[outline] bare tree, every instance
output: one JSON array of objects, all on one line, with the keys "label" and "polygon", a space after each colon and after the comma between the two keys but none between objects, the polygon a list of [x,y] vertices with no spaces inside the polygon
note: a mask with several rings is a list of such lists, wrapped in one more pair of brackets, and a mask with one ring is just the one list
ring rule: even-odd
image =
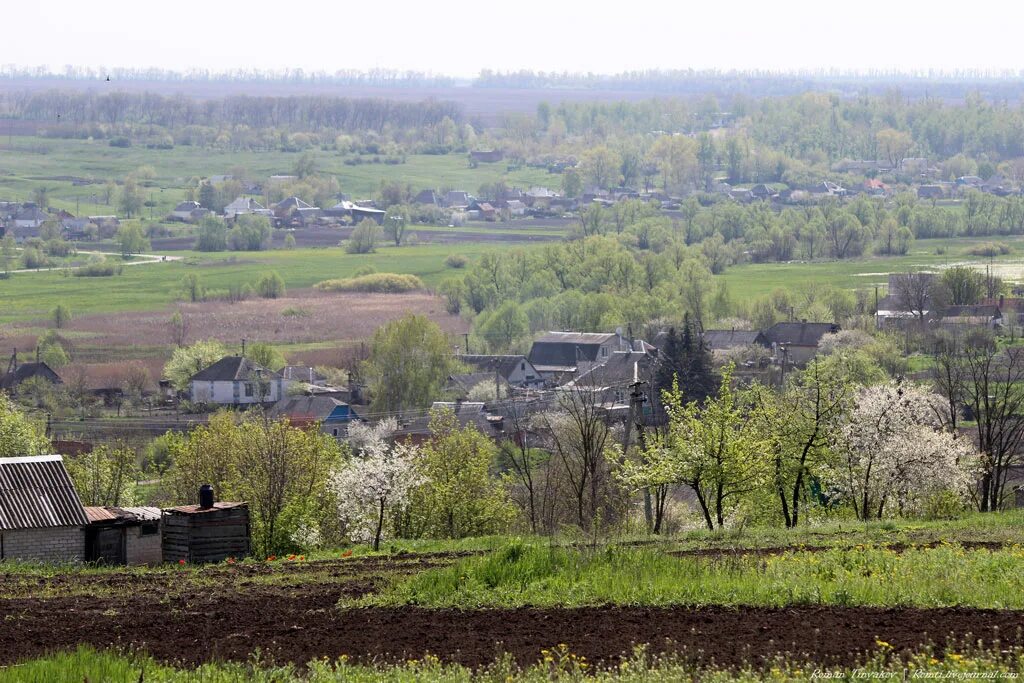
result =
[{"label": "bare tree", "polygon": [[938,279],[933,273],[915,272],[909,272],[892,276],[892,285],[893,289],[891,293],[902,308],[912,313],[922,327],[925,322],[925,316],[937,306],[938,302],[939,284]]}]

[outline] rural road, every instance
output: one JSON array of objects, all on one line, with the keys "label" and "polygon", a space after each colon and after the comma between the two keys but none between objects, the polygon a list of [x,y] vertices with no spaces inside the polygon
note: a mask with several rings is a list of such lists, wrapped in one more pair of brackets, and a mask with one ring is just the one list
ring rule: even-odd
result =
[{"label": "rural road", "polygon": [[[178,261],[183,260],[181,256],[149,254],[137,254],[132,257],[137,260],[123,262],[119,265],[130,266],[135,266],[163,262]],[[54,271],[65,270],[69,266],[61,266],[33,269],[21,269],[9,271],[11,274],[22,273],[49,272]],[[87,255],[91,255],[96,254],[104,256],[120,256],[120,254],[108,252],[92,251],[79,251],[78,254]]]}]

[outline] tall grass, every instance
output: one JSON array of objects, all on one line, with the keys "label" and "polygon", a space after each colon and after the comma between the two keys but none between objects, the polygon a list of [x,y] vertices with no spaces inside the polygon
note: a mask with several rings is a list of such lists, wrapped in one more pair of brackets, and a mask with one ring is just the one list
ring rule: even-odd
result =
[{"label": "tall grass", "polygon": [[931,548],[909,548],[903,552],[882,548],[860,547],[813,552],[797,550],[769,556],[678,557],[652,549],[616,547],[592,550],[515,543],[485,556],[466,558],[450,566],[395,580],[383,592],[363,598],[359,604],[474,608],[484,607],[619,605],[751,605],[780,607],[790,605],[889,606],[959,606],[1024,609],[1024,549],[1017,547],[1001,550],[966,550],[954,544]]},{"label": "tall grass", "polygon": [[529,683],[588,681],[596,683],[672,683],[698,680],[711,683],[744,683],[767,680],[780,681],[820,680],[826,673],[829,680],[853,681],[869,679],[904,680],[908,678],[971,679],[1012,679],[1024,675],[1024,651],[1018,648],[984,650],[968,643],[952,644],[941,655],[929,646],[900,659],[884,643],[857,668],[821,667],[797,658],[778,657],[763,664],[730,670],[695,663],[681,655],[652,655],[640,647],[612,666],[594,666],[562,645],[538,652],[538,663],[523,668],[506,656],[497,658],[491,665],[475,670],[456,664],[446,664],[431,656],[399,664],[358,665],[343,658],[336,661],[313,660],[303,672],[291,666],[280,667],[266,666],[256,659],[248,663],[209,664],[194,670],[176,669],[139,654],[123,655],[84,648],[68,653],[59,653],[7,668],[0,667],[0,683],[139,683],[236,683],[252,681],[259,683],[495,683],[517,680]]}]

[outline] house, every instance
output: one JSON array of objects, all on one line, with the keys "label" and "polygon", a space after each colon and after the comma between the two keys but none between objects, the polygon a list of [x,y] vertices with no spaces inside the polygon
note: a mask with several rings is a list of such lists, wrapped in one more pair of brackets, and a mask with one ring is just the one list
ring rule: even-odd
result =
[{"label": "house", "polygon": [[863,184],[863,191],[870,196],[881,197],[887,196],[889,192],[888,186],[880,180],[876,178],[868,178]]},{"label": "house", "polygon": [[630,350],[631,344],[619,333],[548,332],[535,340],[527,357],[542,377],[551,378],[564,373],[584,372],[596,365],[604,363],[612,352]]},{"label": "house", "polygon": [[809,188],[810,194],[816,198],[829,197],[844,197],[847,193],[846,189],[833,182],[825,180]]},{"label": "house", "polygon": [[732,188],[729,192],[729,196],[736,201],[747,202],[751,200],[752,196],[749,189],[745,188]]},{"label": "house", "polygon": [[470,212],[475,215],[478,219],[492,222],[497,219],[497,210],[493,205],[487,202],[478,202],[474,201],[469,208]]},{"label": "house", "polygon": [[43,380],[55,385],[60,385],[64,383],[58,374],[42,361],[23,363],[18,364],[16,351],[15,351],[8,366],[7,372],[0,376],[0,389],[12,395],[16,394],[19,386],[26,381],[34,379]]},{"label": "house", "polygon": [[472,161],[480,163],[495,163],[503,160],[503,152],[500,150],[493,149],[489,150],[470,151],[470,157]]},{"label": "house", "polygon": [[509,212],[510,215],[516,217],[525,215],[527,208],[525,204],[520,200],[516,199],[506,200],[505,207]]},{"label": "house", "polygon": [[752,186],[749,191],[751,199],[764,200],[768,200],[776,197],[778,193],[768,185],[762,183]]},{"label": "house", "polygon": [[278,220],[285,221],[289,220],[293,212],[300,209],[309,209],[316,208],[295,196],[291,196],[271,206],[273,214]]},{"label": "house", "polygon": [[186,222],[196,222],[211,211],[203,207],[196,201],[184,201],[175,206],[174,210],[168,215],[168,220]]},{"label": "house", "polygon": [[816,355],[821,339],[828,334],[834,334],[840,332],[840,326],[834,323],[801,321],[777,323],[763,333],[765,347],[771,348],[773,357],[776,361],[791,365],[801,365],[805,364]]},{"label": "house", "polygon": [[613,352],[603,364],[594,367],[561,387],[561,391],[591,391],[597,394],[596,401],[610,412],[622,412],[624,417],[629,408],[630,396],[634,389],[634,384],[641,383],[638,387],[644,398],[643,407],[645,414],[651,414],[660,403],[654,383],[659,361],[657,356],[650,353],[625,350]]},{"label": "house", "polygon": [[156,565],[162,563],[162,552],[160,531],[161,511],[158,507],[84,507],[88,523],[84,531],[85,540],[84,557],[87,562],[111,565]]},{"label": "house", "polygon": [[936,200],[946,198],[946,193],[944,187],[938,184],[927,184],[925,185],[920,185],[917,189],[917,195],[919,199],[931,199]]},{"label": "house", "polygon": [[289,383],[280,374],[259,366],[243,356],[227,356],[192,376],[189,382],[189,399],[194,404],[213,404],[239,406],[244,405],[275,403],[285,397]]},{"label": "house", "polygon": [[487,410],[485,403],[481,402],[456,401],[452,402],[433,402],[428,415],[418,417],[399,426],[398,430],[391,437],[397,441],[409,441],[417,445],[426,441],[432,436],[429,427],[434,415],[441,411],[452,411],[461,429],[472,425],[482,434],[493,439],[505,437],[505,426],[503,416],[491,414]]},{"label": "house", "polygon": [[334,397],[318,395],[286,397],[274,404],[269,413],[274,419],[286,419],[294,426],[305,426],[319,424],[324,432],[335,437],[343,437],[347,431],[347,426],[354,416],[348,404]]},{"label": "house", "polygon": [[413,199],[411,203],[419,205],[438,206],[440,205],[440,199],[434,190],[428,189],[420,191]]},{"label": "house", "polygon": [[445,196],[444,203],[446,207],[457,209],[467,209],[473,200],[466,191],[453,191],[448,192]]},{"label": "house", "polygon": [[1007,196],[1015,192],[1016,189],[1013,183],[1000,174],[995,174],[985,181],[981,186],[982,191],[1000,196]]},{"label": "house", "polygon": [[767,342],[763,333],[759,331],[741,330],[732,329],[728,330],[718,330],[710,329],[703,332],[702,337],[705,347],[709,349],[713,355],[719,355],[734,349],[756,346],[766,346]]},{"label": "house", "polygon": [[386,213],[386,211],[366,206],[354,205],[351,209],[351,216],[354,224],[368,218],[375,221],[379,225],[383,224]]},{"label": "house", "polygon": [[956,185],[962,188],[979,188],[984,184],[984,180],[978,176],[974,175],[967,175],[956,178]]},{"label": "house", "polygon": [[946,307],[938,323],[945,328],[957,329],[982,327],[992,329],[997,329],[1003,325],[1003,315],[999,306],[991,304],[981,304],[979,305],[959,305]]},{"label": "house", "polygon": [[92,238],[98,234],[98,226],[87,218],[69,218],[61,221],[62,232],[65,239],[73,241],[79,241]]},{"label": "house", "polygon": [[227,205],[224,209],[224,216],[231,221],[241,215],[247,215],[252,214],[268,216],[272,216],[273,212],[263,206],[254,199],[249,197],[238,197]]},{"label": "house", "polygon": [[50,220],[50,216],[35,203],[31,202],[27,202],[20,207],[12,216],[12,223],[15,228],[39,229],[46,221]]},{"label": "house", "polygon": [[504,379],[511,387],[538,387],[543,386],[544,382],[541,374],[531,362],[524,355],[484,355],[464,354],[457,357],[459,361],[475,369],[476,372],[487,373],[492,376],[496,373]]},{"label": "house", "polygon": [[490,397],[497,401],[511,396],[512,389],[508,382],[499,374],[483,372],[450,375],[445,388],[447,393],[456,397],[461,400],[468,400],[472,398],[470,394],[474,388],[480,387],[486,391]]},{"label": "house", "polygon": [[8,458],[0,458],[0,560],[10,559],[49,562],[78,562],[84,560],[84,544],[83,529],[88,523],[85,511],[60,455],[42,455]]},{"label": "house", "polygon": [[314,386],[325,387],[328,383],[328,378],[310,366],[286,366],[279,371],[285,381],[292,382],[303,383]]},{"label": "house", "polygon": [[218,563],[230,558],[242,559],[250,554],[250,518],[248,504],[244,502],[215,502],[212,487],[205,485],[200,489],[200,503],[196,505],[184,505],[163,510],[161,537],[163,562]]}]

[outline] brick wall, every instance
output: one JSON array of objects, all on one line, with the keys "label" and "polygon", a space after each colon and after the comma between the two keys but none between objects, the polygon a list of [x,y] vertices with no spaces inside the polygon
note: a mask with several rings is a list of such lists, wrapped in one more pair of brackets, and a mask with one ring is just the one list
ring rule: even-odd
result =
[{"label": "brick wall", "polygon": [[32,529],[0,531],[0,559],[10,559],[31,560],[45,562],[79,562],[84,560],[84,535],[81,527],[57,527]]}]

